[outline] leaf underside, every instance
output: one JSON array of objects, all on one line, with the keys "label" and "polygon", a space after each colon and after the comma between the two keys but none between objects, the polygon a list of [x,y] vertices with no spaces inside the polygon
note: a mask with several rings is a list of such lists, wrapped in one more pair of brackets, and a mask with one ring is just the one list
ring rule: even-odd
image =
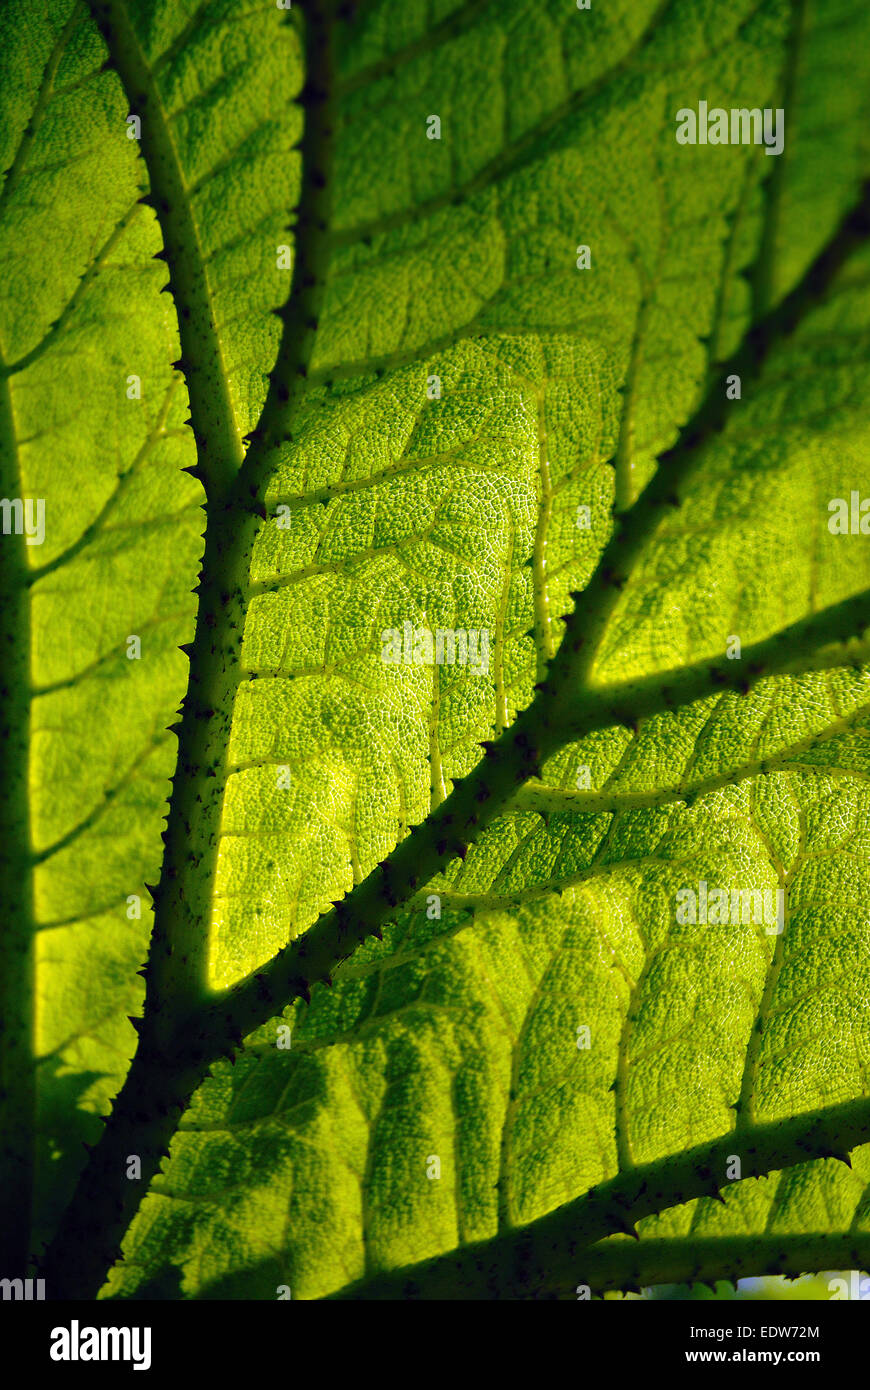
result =
[{"label": "leaf underside", "polygon": [[[22,1267],[52,1240],[137,1049],[133,1019],[205,1009],[260,970],[346,897],[349,917],[393,852],[472,775],[484,808],[466,853],[440,848],[436,873],[382,908],[378,928],[304,998],[269,997],[232,1062],[213,1056],[103,1282],[102,1297],[274,1298],[280,1285],[297,1297],[542,1297],[870,1263],[870,1086],[870,667],[864,647],[822,651],[870,588],[867,536],[831,533],[829,501],[870,489],[870,253],[867,208],[870,14],[854,0],[613,0],[584,12],[555,0],[257,7],[195,0],[10,1],[0,15],[0,256],[0,495],[46,499],[45,542],[0,536],[5,758],[0,791],[3,950],[3,1219]],[[785,109],[786,147],[678,145],[673,116],[704,99],[712,107]],[[679,921],[677,893],[700,884],[783,896],[783,927]],[[487,661],[451,664],[384,660],[385,632],[422,629],[488,634]],[[535,731],[541,764],[489,796],[482,742],[505,747],[518,718]],[[750,662],[787,628],[792,661]],[[722,374],[741,363],[740,398],[725,401]],[[712,663],[724,670],[719,686],[681,678]]]}]

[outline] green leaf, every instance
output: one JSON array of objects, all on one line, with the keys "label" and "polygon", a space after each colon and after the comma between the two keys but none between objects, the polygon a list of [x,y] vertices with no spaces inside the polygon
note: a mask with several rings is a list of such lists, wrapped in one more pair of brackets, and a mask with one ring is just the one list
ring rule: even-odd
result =
[{"label": "green leaf", "polygon": [[[582,12],[563,3],[306,5],[244,12],[222,0],[96,0],[32,22],[14,5],[2,19],[12,95],[0,231],[26,290],[0,300],[9,496],[46,496],[49,522],[38,563],[17,538],[1,538],[4,638],[14,655],[4,807],[11,1018],[0,1063],[11,1078],[8,1168],[26,1189],[38,1095],[41,1181],[31,1245],[61,1296],[276,1297],[573,1297],[575,1292],[867,1262],[863,1210],[867,1089],[870,569],[865,536],[831,533],[829,503],[868,486],[867,15],[840,0],[611,3]],[[679,145],[674,116],[702,100],[726,108],[784,108],[786,147]],[[677,907],[703,883],[739,895],[736,922],[682,920]],[[401,660],[418,629],[449,635],[460,661]],[[115,1097],[103,1134],[71,1196],[74,1146]],[[782,905],[781,921],[738,919],[752,895]],[[128,924],[123,904],[147,881],[155,913]],[[123,391],[130,361],[148,386],[134,402]],[[35,1016],[39,1067],[21,1069]],[[142,660],[127,661],[123,642],[142,629]],[[143,1007],[136,977],[151,926]],[[126,136],[127,113],[141,116],[140,149]]]},{"label": "green leaf", "polygon": [[[175,755],[166,726],[184,691],[185,663],[177,644],[192,636],[195,609],[189,577],[196,569],[202,520],[200,487],[180,470],[194,463],[183,378],[170,365],[180,354],[171,300],[159,293],[166,280],[155,214],[140,204],[135,146],[124,137],[126,107],[116,79],[100,71],[104,56],[97,35],[72,5],[37,14],[24,4],[5,7],[0,26],[3,57],[2,160],[6,175],[0,199],[0,246],[6,271],[0,296],[0,494],[7,499],[44,499],[44,537],[3,535],[0,548],[4,715],[2,822],[2,912],[4,939],[2,1072],[4,1089],[2,1222],[14,1253],[8,1268],[22,1269],[34,1186],[37,1241],[44,1239],[69,1196],[83,1152],[122,1081],[136,1040],[125,1017],[141,1006],[142,987],[135,974],[147,949],[148,901],[143,885],[158,872],[160,819]],[[131,635],[141,644],[141,657],[128,657]]]}]

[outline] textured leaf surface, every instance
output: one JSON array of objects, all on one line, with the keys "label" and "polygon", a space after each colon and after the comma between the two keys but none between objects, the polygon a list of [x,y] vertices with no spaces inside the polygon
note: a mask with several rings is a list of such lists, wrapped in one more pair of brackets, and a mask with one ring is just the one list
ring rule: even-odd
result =
[{"label": "textured leaf surface", "polygon": [[[194,608],[190,588],[200,548],[202,490],[180,470],[194,461],[183,380],[170,366],[179,354],[172,301],[160,294],[167,268],[152,258],[161,244],[153,212],[140,204],[135,146],[125,138],[125,106],[116,79],[100,71],[104,56],[96,33],[69,4],[41,13],[25,5],[9,5],[0,20],[3,59],[2,162],[7,171],[0,201],[0,241],[6,273],[0,293],[2,496],[45,499],[43,544],[10,535],[2,537],[4,647],[11,627],[3,848],[5,923],[15,923],[5,982],[3,1077],[26,1077],[32,1047],[37,1060],[34,1088],[11,1102],[3,1135],[13,1150],[37,1117],[38,1216],[67,1199],[82,1147],[121,1082],[135,1042],[125,1015],[139,1009],[142,988],[135,975],[147,949],[148,901],[143,885],[159,864],[159,828],[175,751],[165,730],[184,689],[185,663],[176,646],[191,635]],[[141,659],[127,659],[129,636],[141,641]],[[128,399],[130,374],[140,379],[141,399]],[[129,894],[142,902],[141,917],[128,917]],[[16,817],[29,794],[29,831]],[[13,1184],[6,1192],[13,1204],[26,1200]]]},{"label": "textured leaf surface", "polygon": [[[31,295],[0,298],[13,490],[49,496],[45,575],[9,572],[32,602],[34,704],[29,759],[36,921],[49,945],[37,961],[48,1130],[81,1124],[74,1109],[105,1109],[130,1055],[131,972],[144,952],[146,922],[127,924],[123,902],[154,871],[184,667],[173,647],[189,635],[201,519],[182,374],[202,469],[231,476],[253,430],[266,517],[256,529],[239,512],[240,555],[223,621],[243,616],[239,667],[218,701],[230,734],[217,781],[200,788],[219,820],[217,849],[200,874],[210,987],[221,990],[258,968],[384,861],[530,702],[611,533],[613,510],[631,504],[708,393],[717,368],[797,285],[860,197],[866,166],[868,16],[846,0],[609,3],[584,13],[562,3],[372,4],[337,25],[335,68],[326,74],[337,121],[324,242],[332,253],[303,387],[266,397],[287,277],[275,264],[296,201],[302,230],[315,220],[299,170],[301,68],[295,28],[275,12],[165,2],[109,6],[108,43],[143,90],[143,162],[125,133],[126,102],[85,13],[32,23],[9,9],[9,68],[34,74],[12,94],[1,228]],[[757,1129],[868,1095],[870,672],[859,664],[763,679],[633,723],[615,708],[612,726],[561,747],[474,843],[335,972],[334,983],[261,1028],[200,1087],[126,1240],[106,1293],[190,1297],[316,1297],[404,1278],[408,1267],[485,1241],[497,1292],[502,1241],[599,1185],[728,1135],[748,1163]],[[866,537],[830,534],[828,502],[867,485],[868,252],[857,249],[752,376],[652,522],[586,675],[592,691],[720,656],[736,637],[745,648],[870,587]],[[693,1241],[733,1238],[721,1274],[777,1268],[769,1236],[861,1238],[868,1157],[856,1149],[853,1170],[823,1157],[738,1183],[712,1173],[725,1203],[672,1191],[669,1209],[641,1220],[638,1243],[614,1235],[536,1291],[568,1297],[584,1276],[606,1288],[683,1276]],[[786,152],[676,144],[673,115],[703,98],[713,107],[786,107]],[[784,894],[784,927],[679,923],[675,895],[700,883]],[[406,626],[487,633],[485,666],[385,663],[384,633]],[[151,208],[137,204],[149,168],[156,187],[172,296]],[[17,179],[14,150],[35,110],[38,128]],[[128,362],[142,363],[143,401],[124,398]],[[154,632],[137,664],[123,654],[128,632]],[[50,246],[63,274],[49,281],[39,269]],[[39,89],[56,43],[56,90]],[[77,157],[63,103],[90,152]]]}]

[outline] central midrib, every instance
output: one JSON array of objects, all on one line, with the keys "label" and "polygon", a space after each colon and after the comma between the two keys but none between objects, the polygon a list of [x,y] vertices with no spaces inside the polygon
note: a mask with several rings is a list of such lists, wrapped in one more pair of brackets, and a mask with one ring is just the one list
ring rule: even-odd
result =
[{"label": "central midrib", "polygon": [[128,97],[132,114],[141,116],[140,148],[151,180],[151,195],[145,200],[154,203],[163,236],[165,258],[170,270],[169,286],[179,315],[186,315],[186,326],[179,322],[182,340],[183,364],[197,440],[199,464],[210,500],[229,489],[245,456],[230,396],[221,340],[214,316],[210,286],[192,201],[159,89],[146,60],[125,4],[118,0],[104,0],[92,7]]}]

